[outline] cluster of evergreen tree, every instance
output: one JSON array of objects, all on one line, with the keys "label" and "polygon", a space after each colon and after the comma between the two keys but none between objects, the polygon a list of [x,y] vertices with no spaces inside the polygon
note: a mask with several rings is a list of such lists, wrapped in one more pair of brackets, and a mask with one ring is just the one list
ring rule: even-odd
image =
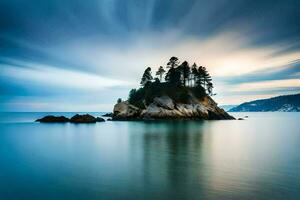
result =
[{"label": "cluster of evergreen tree", "polygon": [[205,67],[201,66],[198,67],[195,62],[191,67],[187,61],[180,63],[178,57],[171,57],[166,67],[168,70],[166,71],[161,65],[156,73],[157,78],[153,78],[150,67],[146,68],[142,77],[140,84],[144,86],[151,84],[153,81],[162,83],[164,80],[171,85],[176,86],[180,86],[192,88],[195,87],[203,87],[208,95],[213,95],[213,86],[212,79]]},{"label": "cluster of evergreen tree", "polygon": [[199,67],[194,63],[191,67],[187,61],[180,63],[178,57],[171,57],[167,64],[166,69],[161,65],[155,73],[156,77],[152,76],[151,68],[147,67],[144,72],[140,83],[142,87],[130,91],[128,100],[131,104],[136,106],[140,108],[144,108],[152,102],[155,97],[158,97],[163,95],[167,95],[177,102],[188,103],[190,98],[191,93],[197,98],[201,98],[207,95],[213,95],[213,86],[211,77],[205,67],[199,66]]}]

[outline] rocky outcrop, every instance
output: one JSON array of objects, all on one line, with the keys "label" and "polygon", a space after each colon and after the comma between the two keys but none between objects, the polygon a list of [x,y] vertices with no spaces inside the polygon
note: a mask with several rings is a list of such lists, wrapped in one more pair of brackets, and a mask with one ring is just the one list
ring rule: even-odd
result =
[{"label": "rocky outcrop", "polygon": [[91,123],[102,122],[106,121],[104,119],[99,117],[95,117],[91,115],[87,114],[81,115],[77,114],[70,118],[70,119],[64,116],[57,116],[49,115],[44,117],[40,119],[37,119],[36,122],[53,123],[64,123],[68,122],[75,123]]},{"label": "rocky outcrop", "polygon": [[124,102],[117,103],[114,107],[113,113],[113,117],[111,117],[115,120],[126,120],[135,119],[139,119],[140,117],[141,110],[138,108],[128,103],[128,101],[122,101]]},{"label": "rocky outcrop", "polygon": [[40,119],[37,119],[36,122],[51,123],[64,123],[69,122],[69,119],[63,116],[57,116],[49,115],[47,116],[46,116]]},{"label": "rocky outcrop", "polygon": [[165,109],[173,110],[175,106],[175,105],[172,99],[169,97],[165,95],[161,97],[157,97],[153,99],[153,103],[156,105],[161,107]]},{"label": "rocky outcrop", "polygon": [[97,118],[91,115],[87,114],[81,115],[77,114],[73,116],[70,120],[70,122],[75,123],[93,123],[106,121],[102,118],[98,117]]},{"label": "rocky outcrop", "polygon": [[164,119],[195,119],[212,120],[231,119],[235,119],[226,112],[217,106],[217,105],[211,97],[207,96],[201,99],[198,99],[192,96],[190,98],[188,104],[174,102],[169,96],[163,96],[154,98],[152,103],[151,103],[144,109],[140,109],[128,103],[127,101],[116,104],[114,108],[113,116],[113,120],[141,120]]}]

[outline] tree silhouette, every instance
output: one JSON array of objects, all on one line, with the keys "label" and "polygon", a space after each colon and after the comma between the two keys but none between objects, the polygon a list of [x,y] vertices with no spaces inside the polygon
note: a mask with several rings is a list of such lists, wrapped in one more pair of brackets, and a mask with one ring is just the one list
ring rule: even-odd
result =
[{"label": "tree silhouette", "polygon": [[165,80],[170,83],[176,85],[180,85],[180,80],[181,76],[180,69],[178,69],[179,61],[179,59],[178,58],[173,56],[173,57],[170,58],[168,63],[167,64],[167,68],[169,68],[169,69],[165,77]]},{"label": "tree silhouette", "polygon": [[187,83],[190,73],[190,69],[189,65],[187,61],[184,61],[179,67],[182,75],[183,85],[184,86],[186,86],[186,81]]},{"label": "tree silhouette", "polygon": [[[141,87],[137,89],[132,89],[129,94],[128,101],[131,104],[139,108],[144,109],[146,108],[146,106],[153,102],[154,98],[159,97],[163,95],[167,95],[172,99],[181,103],[188,103],[191,96],[193,96],[199,99],[211,95],[209,96],[215,95],[213,92],[214,85],[213,87],[212,79],[206,68],[202,66],[198,67],[196,63],[195,63],[190,67],[187,61],[180,63],[177,57],[171,57],[167,64],[168,71],[161,66],[160,66],[156,72],[156,77],[154,80],[151,74],[151,68],[149,67],[146,68],[141,79]],[[163,74],[164,76],[165,82],[163,82]],[[120,98],[117,102],[121,102]]]},{"label": "tree silhouette", "polygon": [[145,86],[149,81],[150,83],[153,78],[151,74],[151,68],[149,67],[147,68],[145,69],[147,70],[145,70],[140,83],[142,86]]},{"label": "tree silhouette", "polygon": [[193,85],[191,86],[197,86],[198,81],[197,81],[199,77],[198,67],[197,66],[195,62],[192,66],[191,73],[192,73]]},{"label": "tree silhouette", "polygon": [[173,57],[170,58],[168,63],[167,64],[167,68],[176,68],[179,64],[179,59],[178,58],[173,56]]},{"label": "tree silhouette", "polygon": [[198,69],[198,74],[197,85],[204,87],[205,85],[205,68],[202,66],[201,65]]},{"label": "tree silhouette", "polygon": [[212,79],[207,70],[204,66],[203,68],[203,76],[204,84],[204,88],[208,89],[208,84],[212,84]]},{"label": "tree silhouette", "polygon": [[180,85],[181,81],[180,82],[181,75],[180,70],[177,68],[175,68],[171,67],[168,71],[165,78],[167,82],[168,82],[172,84],[178,86],[176,85]]},{"label": "tree silhouette", "polygon": [[[150,90],[154,93],[159,93],[162,87],[166,88],[170,88],[174,86],[186,87],[184,89],[191,89],[195,92],[200,94],[200,97],[204,92],[208,95],[213,95],[213,86],[212,79],[206,68],[202,66],[198,67],[196,63],[195,63],[190,67],[188,62],[186,61],[180,64],[178,58],[173,56],[169,60],[167,64],[168,71],[166,71],[161,65],[156,72],[157,79],[156,77],[154,80],[151,74],[151,69],[149,66],[144,72],[140,84],[142,85],[142,89],[145,89],[145,91],[148,91],[147,96],[152,96],[149,92]],[[132,91],[135,97],[143,93],[141,91],[137,90],[138,91]],[[165,73],[165,80],[168,84],[163,84],[163,76]]]},{"label": "tree silhouette", "polygon": [[156,73],[157,76],[159,76],[160,83],[162,81],[162,77],[165,72],[165,70],[164,69],[161,65]]}]

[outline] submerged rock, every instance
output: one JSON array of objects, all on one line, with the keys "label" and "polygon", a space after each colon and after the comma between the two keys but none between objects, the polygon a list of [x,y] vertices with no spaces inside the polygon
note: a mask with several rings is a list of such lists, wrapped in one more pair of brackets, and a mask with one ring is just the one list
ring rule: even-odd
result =
[{"label": "submerged rock", "polygon": [[93,123],[106,121],[104,119],[99,117],[95,118],[94,116],[87,114],[85,114],[81,115],[77,114],[73,116],[70,120],[70,122],[75,123]]},{"label": "submerged rock", "polygon": [[36,122],[52,123],[62,123],[69,122],[69,119],[63,116],[57,116],[49,115],[47,116],[46,116],[40,119],[37,119]]},{"label": "submerged rock", "polygon": [[152,103],[151,103],[144,109],[140,109],[128,103],[128,101],[117,103],[114,108],[112,120],[137,120],[160,119],[195,119],[212,120],[231,119],[235,119],[222,109],[218,107],[212,98],[208,96],[206,96],[201,99],[197,99],[193,96],[190,97],[188,104],[174,102],[170,97],[164,95],[164,96],[154,98]]}]

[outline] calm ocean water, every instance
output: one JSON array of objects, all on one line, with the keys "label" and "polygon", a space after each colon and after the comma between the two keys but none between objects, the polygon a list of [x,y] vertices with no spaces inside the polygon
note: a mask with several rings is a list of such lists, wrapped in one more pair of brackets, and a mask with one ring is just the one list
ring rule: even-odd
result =
[{"label": "calm ocean water", "polygon": [[[0,113],[0,199],[131,199],[231,199],[263,199],[300,199],[300,113],[231,113],[236,117],[248,115],[249,119],[241,121],[211,121],[197,122],[193,121],[173,122],[110,122],[91,124],[43,124],[32,122],[37,118],[46,115],[46,113]],[[70,117],[73,113],[63,113]]]}]

